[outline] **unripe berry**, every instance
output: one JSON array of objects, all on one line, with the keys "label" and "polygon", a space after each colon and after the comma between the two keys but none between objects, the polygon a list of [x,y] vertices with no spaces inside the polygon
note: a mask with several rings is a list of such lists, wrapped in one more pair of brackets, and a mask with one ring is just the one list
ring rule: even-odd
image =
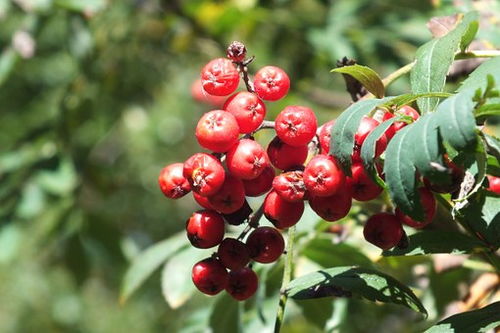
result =
[{"label": "unripe berry", "polygon": [[[400,130],[409,124],[403,121],[396,121],[386,130],[385,134],[388,140],[392,139],[396,132]],[[400,109],[396,111],[396,115],[403,115],[410,116],[415,122],[419,118],[419,114],[413,107],[406,105],[400,108]],[[385,112],[381,121],[385,121],[389,119],[394,117],[395,115],[389,112]]]},{"label": "unripe berry", "polygon": [[231,270],[235,270],[240,269],[246,266],[250,260],[250,255],[249,250],[246,244],[236,239],[232,238],[225,238],[221,243],[218,248],[217,254],[221,263],[227,268]]},{"label": "unripe berry", "polygon": [[346,180],[347,185],[352,191],[352,197],[359,201],[368,201],[374,199],[379,196],[384,189],[374,182],[366,172],[362,164],[357,163],[352,166],[352,177],[347,177]]},{"label": "unripe berry", "polygon": [[245,199],[244,187],[242,181],[231,174],[227,174],[224,182],[222,186],[219,191],[209,197],[209,202],[212,207],[217,211],[223,214],[230,214],[235,212],[243,206]]},{"label": "unripe berry", "polygon": [[341,219],[348,215],[352,204],[352,199],[349,191],[340,191],[340,192],[328,197],[323,197],[313,196],[309,199],[309,203],[312,210],[319,216],[326,221],[334,222]]},{"label": "unripe berry", "polygon": [[307,145],[296,146],[292,146],[285,143],[276,136],[269,144],[267,149],[267,153],[271,163],[277,168],[281,170],[287,170],[297,166],[303,164],[307,158],[308,153],[308,149]]},{"label": "unripe berry", "polygon": [[191,88],[191,95],[194,100],[201,103],[205,104],[210,105],[217,108],[222,108],[227,98],[223,96],[217,96],[211,95],[204,90],[202,86],[201,79],[197,79],[192,83]]},{"label": "unripe berry", "polygon": [[183,175],[183,163],[175,163],[170,165],[169,165],[162,169],[159,176],[158,181],[161,190],[165,196],[172,199],[176,199],[181,197],[185,195],[191,191],[191,187],[187,179]]},{"label": "unripe berry", "polygon": [[279,195],[275,191],[271,191],[266,197],[264,203],[264,214],[268,220],[270,220],[276,228],[283,229],[288,228],[296,224],[300,219],[304,211],[304,201],[290,202],[285,200]]},{"label": "unripe berry", "polygon": [[208,295],[215,295],[224,289],[227,285],[229,276],[225,268],[220,262],[220,261],[214,258],[207,258],[197,263],[193,266],[192,273],[192,280],[197,289],[204,293]]},{"label": "unripe berry", "polygon": [[275,101],[280,99],[285,96],[288,92],[290,85],[290,81],[288,75],[280,68],[273,66],[265,66],[258,71],[255,75],[254,80],[254,89],[258,96],[264,100]]},{"label": "unripe berry", "polygon": [[262,100],[258,98],[256,94],[248,92],[239,92],[227,99],[223,107],[223,109],[232,114],[235,118],[238,124],[240,133],[246,134],[255,131],[263,122],[266,112],[266,107]]},{"label": "unripe berry", "polygon": [[244,187],[246,196],[254,197],[262,195],[266,193],[271,190],[273,180],[275,176],[275,171],[271,166],[267,166],[258,177],[252,180],[243,180]]},{"label": "unripe berry", "polygon": [[276,193],[283,199],[290,202],[294,202],[301,201],[305,200],[306,194],[306,189],[303,178],[303,171],[289,171],[275,177],[273,181],[273,188]]},{"label": "unripe berry", "polygon": [[318,155],[311,159],[305,168],[304,173],[304,182],[307,189],[312,196],[331,196],[341,190],[345,180],[345,176],[341,169],[337,165],[335,161],[331,155]]},{"label": "unripe berry", "polygon": [[379,213],[370,217],[365,224],[363,232],[365,239],[372,244],[384,250],[387,250],[397,245],[403,236],[404,232],[401,224],[395,215],[387,213]]},{"label": "unripe berry", "polygon": [[233,298],[239,301],[242,301],[247,299],[254,295],[257,289],[258,285],[258,275],[250,268],[246,267],[238,270],[231,271],[229,274],[229,277],[227,285],[225,289]]},{"label": "unripe berry", "polygon": [[202,153],[196,153],[186,160],[183,166],[183,174],[191,186],[192,190],[202,196],[209,196],[217,192],[221,187],[224,182],[225,176],[225,172],[223,167],[219,160],[210,154]]},{"label": "unripe berry", "polygon": [[253,140],[249,139],[241,139],[234,145],[231,148],[226,155],[226,165],[231,173],[238,178],[248,180],[257,178],[263,171],[266,168],[270,165],[269,159],[266,152],[260,144]]},{"label": "unripe berry", "polygon": [[223,58],[218,58],[212,60],[204,66],[201,72],[201,80],[203,88],[208,94],[219,96],[225,96],[230,94],[237,89],[239,82],[239,74],[235,66],[229,59]]},{"label": "unripe berry", "polygon": [[[359,126],[354,138],[354,149],[352,159],[354,163],[361,161],[360,153],[362,144],[363,144],[366,138],[380,123],[376,120],[372,118],[366,116],[362,118]],[[380,156],[385,150],[387,146],[387,138],[385,134],[384,134],[377,140],[375,152],[375,157]]]},{"label": "unripe berry", "polygon": [[431,191],[424,187],[418,189],[420,197],[420,202],[423,208],[424,212],[424,221],[417,221],[406,215],[398,208],[395,209],[395,214],[400,222],[417,229],[421,229],[430,223],[433,219],[436,213],[437,203]]},{"label": "unripe berry", "polygon": [[195,134],[199,144],[203,147],[209,150],[222,153],[228,150],[237,142],[239,134],[239,128],[236,120],[233,115],[222,110],[214,110],[204,114],[200,119],[197,125]]},{"label": "unripe berry", "polygon": [[246,241],[246,243],[250,251],[250,256],[254,261],[262,263],[270,263],[276,261],[280,257],[284,250],[285,243],[281,234],[278,230],[271,227],[258,227],[250,234]]},{"label": "unripe berry", "polygon": [[277,115],[275,122],[275,129],[278,137],[284,142],[293,146],[300,146],[307,145],[312,139],[315,136],[317,128],[317,120],[313,111],[309,108],[301,106],[288,106]]},{"label": "unripe berry", "polygon": [[221,215],[220,215],[214,211],[208,210],[199,210],[201,211],[194,212],[190,218],[186,221],[186,228],[188,239],[194,247],[205,249],[206,248],[210,248],[219,244],[223,239],[225,230],[224,225],[224,221]]},{"label": "unripe berry", "polygon": [[498,194],[500,194],[500,177],[497,177],[489,175],[487,176],[489,184],[489,185],[487,189],[492,192]]},{"label": "unripe berry", "polygon": [[331,120],[319,127],[318,132],[319,141],[320,147],[320,153],[323,154],[329,154],[330,149],[331,137],[331,131],[334,124],[335,120]]}]

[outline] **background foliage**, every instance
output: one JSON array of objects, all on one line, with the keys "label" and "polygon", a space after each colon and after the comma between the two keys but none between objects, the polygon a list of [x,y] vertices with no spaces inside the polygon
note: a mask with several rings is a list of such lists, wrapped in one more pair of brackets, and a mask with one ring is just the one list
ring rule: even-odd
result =
[{"label": "background foliage", "polygon": [[[385,75],[413,60],[416,49],[432,37],[424,25],[433,16],[479,8],[495,13],[499,6],[496,1],[331,0],[218,1],[140,0],[113,1],[99,0],[0,0],[0,332],[63,331],[90,332],[144,332],[167,331],[198,332],[209,325],[216,331],[231,331],[240,309],[222,297],[208,299],[198,294],[191,298],[188,262],[206,254],[194,249],[179,252],[163,269],[163,277],[176,278],[178,285],[163,284],[166,303],[160,287],[161,273],[157,272],[125,303],[119,304],[120,288],[125,271],[140,251],[182,230],[186,216],[197,207],[189,196],[177,201],[165,200],[156,186],[157,173],[166,164],[185,159],[198,148],[192,132],[198,119],[209,108],[191,101],[190,85],[205,62],[224,53],[225,46],[234,39],[243,40],[256,59],[252,66],[253,70],[270,63],[284,68],[292,79],[292,91],[285,100],[270,105],[269,117],[273,118],[285,104],[311,105],[322,122],[334,117],[351,102],[340,75],[330,73],[337,60],[347,55]],[[350,236],[338,246],[331,242],[339,237],[321,232],[327,226],[308,213],[299,224],[299,233],[314,230],[318,238],[306,243],[296,274],[322,267],[354,265],[376,266],[414,288],[430,314],[425,321],[416,313],[390,305],[378,306],[357,300],[333,299],[298,301],[288,308],[285,332],[320,331],[320,327],[345,332],[383,331],[408,332],[423,330],[446,314],[449,303],[466,295],[466,285],[475,278],[470,268],[479,264],[469,257],[462,267],[444,272],[431,257],[377,258],[378,250],[360,240],[360,221],[381,206],[356,207],[343,223]],[[254,301],[262,308],[262,314],[250,311],[242,320],[251,332],[272,325],[272,318],[262,321],[259,316],[274,313],[281,266],[261,269],[261,279],[267,281]],[[489,47],[500,47],[499,28],[486,19],[478,37],[489,41]],[[410,91],[408,77],[395,82],[387,96]],[[493,120],[486,129],[491,133],[497,131]],[[178,245],[166,244],[165,248],[178,249]]]}]

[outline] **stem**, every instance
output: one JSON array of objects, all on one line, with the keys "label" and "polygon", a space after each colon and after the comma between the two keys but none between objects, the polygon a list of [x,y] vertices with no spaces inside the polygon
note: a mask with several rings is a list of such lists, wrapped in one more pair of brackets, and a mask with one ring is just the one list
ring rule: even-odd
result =
[{"label": "stem", "polygon": [[278,309],[276,316],[274,331],[276,333],[280,332],[281,326],[283,322],[285,308],[288,297],[286,293],[285,294],[285,289],[291,280],[292,276],[293,260],[293,252],[295,233],[295,225],[288,229],[288,241],[286,251],[286,256],[283,276],[279,302]]},{"label": "stem", "polygon": [[251,229],[259,227],[259,223],[264,211],[264,204],[260,204],[262,205],[258,208],[258,210],[253,213],[248,220],[248,224],[245,228],[237,238],[238,240],[242,240]]},{"label": "stem", "polygon": [[414,61],[400,68],[394,72],[390,74],[385,78],[382,80],[384,87],[388,86],[400,77],[406,74],[411,71],[416,62]]}]

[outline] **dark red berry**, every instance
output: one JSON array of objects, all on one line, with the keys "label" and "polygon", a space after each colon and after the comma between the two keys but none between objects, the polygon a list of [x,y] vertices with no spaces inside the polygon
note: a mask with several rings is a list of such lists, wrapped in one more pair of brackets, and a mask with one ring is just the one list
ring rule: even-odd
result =
[{"label": "dark red berry", "polygon": [[230,94],[237,89],[239,82],[239,74],[236,67],[229,59],[223,58],[218,58],[211,61],[204,66],[201,72],[201,80],[203,88],[208,94],[219,96],[225,96]]},{"label": "dark red berry", "polygon": [[201,103],[205,104],[210,105],[217,108],[222,108],[227,98],[224,96],[218,96],[212,95],[208,93],[204,90],[202,86],[201,79],[195,80],[191,86],[191,95],[194,100]]},{"label": "dark red berry", "polygon": [[306,189],[303,178],[303,171],[289,171],[275,177],[273,181],[273,188],[276,193],[283,199],[287,201],[292,202],[303,201],[306,196]]},{"label": "dark red berry", "polygon": [[331,196],[327,197],[323,197],[313,196],[309,199],[309,203],[312,210],[319,216],[326,221],[334,222],[341,219],[348,215],[352,204],[352,199],[349,191],[340,191],[340,192]]},{"label": "dark red berry", "polygon": [[185,195],[191,191],[191,187],[187,179],[183,175],[183,163],[175,163],[170,165],[169,165],[162,169],[159,176],[158,181],[161,190],[167,198],[177,199]]},{"label": "dark red berry", "polygon": [[194,212],[190,218],[186,221],[186,228],[188,239],[194,247],[201,248],[210,248],[219,244],[223,239],[225,230],[223,217],[214,211],[208,210],[199,210],[201,211]]},{"label": "dark red berry", "polygon": [[332,120],[328,122],[319,127],[318,133],[320,146],[320,153],[323,154],[329,154],[330,148],[331,135],[331,131],[335,121],[333,120]]},{"label": "dark red berry", "polygon": [[[413,107],[406,105],[400,108],[400,109],[396,111],[396,114],[393,114],[389,112],[384,113],[382,121],[385,121],[392,118],[396,115],[404,115],[409,116],[415,121],[419,118],[419,114]],[[392,139],[396,132],[405,127],[408,123],[401,121],[394,122],[386,131],[385,134],[388,140]]]},{"label": "dark red berry", "polygon": [[[364,116],[362,119],[359,126],[354,138],[354,149],[352,157],[353,162],[360,162],[361,160],[360,153],[362,144],[363,144],[366,138],[380,123],[376,120],[372,118]],[[376,144],[376,148],[375,157],[380,156],[385,150],[387,146],[387,138],[384,133],[378,140]]]},{"label": "dark red berry", "polygon": [[275,191],[271,191],[266,197],[264,203],[264,214],[268,220],[272,222],[275,227],[281,229],[285,229],[290,227],[296,224],[300,219],[304,211],[304,201],[290,202],[285,200],[279,195]]},{"label": "dark red berry", "polygon": [[264,100],[275,101],[280,99],[285,96],[288,92],[290,85],[290,81],[288,75],[280,68],[273,66],[265,66],[258,71],[255,75],[254,80],[254,85],[255,91],[259,97]]},{"label": "dark red berry", "polygon": [[192,192],[194,200],[202,207],[206,209],[213,210],[213,208],[210,204],[208,198],[209,197],[202,196],[195,192]]},{"label": "dark red berry", "polygon": [[243,206],[245,200],[245,196],[244,187],[242,181],[231,174],[227,174],[224,182],[222,186],[219,191],[209,197],[209,202],[212,207],[217,211],[224,214],[230,214],[235,212]]},{"label": "dark red berry", "polygon": [[387,213],[379,213],[370,217],[365,224],[363,232],[365,239],[372,244],[384,250],[390,249],[399,243],[404,233],[401,223],[395,215]]},{"label": "dark red berry", "polygon": [[232,114],[235,118],[238,124],[240,133],[250,133],[256,130],[263,122],[266,112],[266,108],[263,102],[256,94],[248,92],[239,92],[228,98],[223,107],[223,109]]},{"label": "dark red berry", "polygon": [[215,152],[225,152],[231,148],[238,140],[239,132],[239,128],[236,120],[232,114],[222,110],[214,110],[204,114],[200,119],[197,125],[195,134],[198,141],[202,147]]},{"label": "dark red berry", "polygon": [[226,291],[235,299],[239,301],[242,301],[247,299],[254,295],[257,289],[258,285],[258,275],[250,268],[246,267],[238,270],[231,271],[229,274],[229,279],[226,287]]},{"label": "dark red berry", "polygon": [[315,136],[317,128],[317,120],[313,111],[309,108],[301,106],[288,106],[277,115],[275,122],[275,129],[278,137],[284,142],[292,146],[300,146],[307,145],[312,139]]},{"label": "dark red berry", "polygon": [[246,196],[254,197],[262,195],[266,193],[271,190],[273,181],[275,177],[275,171],[271,166],[267,166],[257,178],[250,180],[243,180],[245,191]]},{"label": "dark red berry", "polygon": [[341,190],[345,181],[345,176],[341,169],[337,165],[335,161],[331,155],[318,155],[311,159],[305,168],[303,178],[304,176],[304,182],[307,189],[312,196],[330,196]]},{"label": "dark red berry", "polygon": [[250,255],[249,250],[246,244],[236,239],[232,238],[225,238],[219,246],[217,253],[220,261],[225,267],[231,270],[235,270],[240,269],[246,266],[250,260]]},{"label": "dark red berry", "polygon": [[276,136],[269,144],[267,149],[267,153],[270,160],[273,165],[277,168],[281,170],[287,170],[299,165],[303,164],[307,158],[308,153],[308,149],[307,145],[296,146],[292,146],[285,143]]},{"label": "dark red berry", "polygon": [[251,208],[246,200],[244,200],[244,202],[242,206],[236,211],[232,213],[228,214],[222,214],[226,222],[231,225],[239,225],[246,221],[252,213],[253,212]]},{"label": "dark red berry", "polygon": [[229,276],[225,268],[220,261],[214,258],[207,258],[197,263],[193,266],[192,273],[192,280],[197,289],[204,293],[208,295],[215,295],[224,289],[227,285]]},{"label": "dark red berry", "polygon": [[257,178],[263,171],[266,168],[270,165],[269,159],[266,152],[260,144],[253,140],[249,139],[241,139],[226,153],[226,165],[231,173],[238,178],[248,180]]},{"label": "dark red berry", "polygon": [[488,190],[494,193],[499,194],[500,194],[500,177],[497,177],[489,175],[487,176],[489,184],[489,185],[487,189]]},{"label": "dark red berry", "polygon": [[368,201],[374,199],[379,196],[384,189],[374,182],[367,173],[361,163],[357,163],[352,166],[352,177],[347,177],[346,180],[347,186],[351,188],[352,192],[352,197],[359,201]]},{"label": "dark red berry", "polygon": [[202,153],[196,153],[185,161],[183,168],[183,174],[190,184],[193,191],[203,196],[209,196],[217,192],[221,187],[224,182],[225,176],[225,172],[223,167],[219,160],[210,154]]},{"label": "dark red berry", "polygon": [[433,194],[430,190],[424,187],[418,189],[420,197],[420,202],[423,208],[424,212],[424,221],[417,221],[406,215],[398,208],[395,209],[395,214],[400,222],[417,229],[423,228],[431,222],[436,214],[437,204]]},{"label": "dark red berry", "polygon": [[258,227],[250,234],[246,241],[246,243],[250,251],[250,256],[254,261],[262,263],[270,263],[276,261],[280,257],[284,250],[285,243],[281,233],[277,229],[270,227]]}]

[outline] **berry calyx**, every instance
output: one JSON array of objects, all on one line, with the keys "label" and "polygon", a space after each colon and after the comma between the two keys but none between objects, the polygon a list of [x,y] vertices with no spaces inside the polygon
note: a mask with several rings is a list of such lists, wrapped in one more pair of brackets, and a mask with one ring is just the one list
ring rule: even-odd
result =
[{"label": "berry calyx", "polygon": [[384,189],[374,182],[367,173],[361,163],[355,163],[351,169],[352,173],[352,177],[347,177],[346,180],[347,186],[351,188],[353,198],[359,201],[368,201],[374,199],[379,196]]},{"label": "berry calyx", "polygon": [[227,285],[229,276],[227,271],[220,261],[214,258],[207,258],[197,263],[193,266],[192,273],[192,280],[197,289],[204,293],[208,295],[215,295],[224,289]]},{"label": "berry calyx", "polygon": [[341,219],[348,215],[352,204],[352,199],[350,195],[349,191],[341,191],[331,196],[325,197],[313,196],[309,199],[309,203],[312,210],[319,216],[326,221],[333,222]]},{"label": "berry calyx", "polygon": [[337,165],[334,159],[331,155],[318,155],[311,159],[305,168],[304,173],[304,184],[312,196],[330,196],[341,190],[342,187],[345,181],[345,176],[341,169]]},{"label": "berry calyx", "polygon": [[335,122],[335,120],[331,120],[319,127],[318,132],[319,141],[320,147],[320,153],[323,154],[329,154],[330,149],[331,137],[331,131],[333,126]]},{"label": "berry calyx", "polygon": [[231,270],[235,270],[240,269],[247,265],[250,260],[250,255],[249,250],[246,244],[236,239],[232,238],[225,238],[220,244],[217,251],[217,254],[221,263],[227,268]]},{"label": "berry calyx", "polygon": [[182,197],[191,191],[191,187],[187,179],[183,175],[183,163],[175,163],[167,166],[161,170],[158,180],[159,185],[161,190],[165,196],[172,199],[176,199]]},{"label": "berry calyx", "polygon": [[193,191],[202,196],[209,196],[217,192],[221,187],[224,182],[225,176],[225,172],[223,167],[219,160],[210,154],[202,153],[196,153],[186,160],[183,166],[183,175],[188,181]]},{"label": "berry calyx", "polygon": [[401,224],[395,215],[387,213],[379,213],[370,217],[367,221],[364,227],[363,234],[365,239],[372,244],[384,250],[387,250],[397,245],[403,236],[404,232]]},{"label": "berry calyx", "polygon": [[187,236],[189,240],[194,247],[205,249],[206,248],[210,248],[219,244],[223,239],[225,230],[224,225],[224,221],[221,215],[220,215],[214,211],[208,210],[201,210],[193,213],[186,223]]},{"label": "berry calyx", "polygon": [[250,256],[254,261],[262,263],[270,263],[276,261],[280,257],[284,250],[285,245],[284,240],[281,234],[277,229],[270,227],[258,227],[250,234],[246,241],[246,243],[250,251]]},{"label": "berry calyx", "polygon": [[241,62],[245,59],[247,50],[244,44],[238,41],[233,41],[228,47],[226,51],[226,54],[228,58],[234,62]]},{"label": "berry calyx", "polygon": [[258,285],[258,275],[250,268],[246,267],[238,270],[234,270],[229,273],[229,277],[227,285],[225,289],[233,298],[239,301],[242,301],[247,299],[254,295],[257,289]]},{"label": "berry calyx", "polygon": [[239,134],[239,128],[235,117],[231,114],[222,110],[214,110],[204,114],[200,119],[197,125],[195,133],[198,142],[202,147],[215,152],[225,152],[228,150],[237,142]]},{"label": "berry calyx", "polygon": [[254,89],[258,96],[264,100],[273,101],[279,100],[285,96],[288,92],[290,85],[290,81],[288,75],[281,68],[273,66],[266,66],[258,70],[254,77]]},{"label": "berry calyx", "polygon": [[242,181],[236,177],[230,174],[227,174],[223,184],[219,190],[208,198],[211,206],[217,211],[223,214],[230,214],[235,212],[242,207],[245,201],[245,196],[244,187]]},{"label": "berry calyx", "polygon": [[406,215],[398,208],[395,209],[395,214],[400,222],[417,229],[420,229],[431,223],[436,213],[437,203],[432,192],[428,188],[422,187],[418,189],[420,197],[420,202],[423,208],[424,212],[424,221],[417,221]]},{"label": "berry calyx", "polygon": [[259,176],[254,179],[250,180],[243,180],[244,187],[246,196],[254,197],[262,195],[268,192],[272,187],[273,180],[275,177],[275,171],[271,166],[267,166],[262,172]]},{"label": "berry calyx", "polygon": [[227,99],[223,107],[224,110],[232,114],[235,118],[238,124],[240,133],[246,134],[255,131],[262,123],[266,114],[266,107],[262,100],[254,93],[246,92],[239,92]]},{"label": "berry calyx", "polygon": [[490,176],[492,175],[487,175],[489,185],[487,189],[488,190],[494,193],[499,194],[500,194],[500,177]]},{"label": "berry calyx", "polygon": [[307,145],[312,139],[315,136],[317,128],[317,120],[313,111],[309,108],[301,106],[288,106],[280,112],[276,118],[275,123],[275,129],[278,137],[284,142],[292,146],[300,146]]},{"label": "berry calyx", "polygon": [[279,195],[275,191],[271,191],[266,197],[264,203],[264,214],[268,220],[272,222],[275,227],[281,229],[285,229],[290,227],[296,224],[300,219],[304,211],[304,205],[303,201],[294,202],[286,201]]},{"label": "berry calyx", "polygon": [[232,146],[232,148],[226,153],[226,165],[231,173],[238,178],[248,180],[257,178],[270,164],[269,159],[266,152],[260,144],[253,140],[249,139],[242,139]]},{"label": "berry calyx", "polygon": [[276,136],[269,144],[267,148],[267,153],[271,163],[277,168],[281,170],[287,170],[297,166],[303,164],[307,158],[308,152],[308,148],[306,144],[299,146],[292,146],[285,143],[280,138]]},{"label": "berry calyx", "polygon": [[218,58],[212,60],[204,66],[201,72],[201,80],[203,89],[209,94],[217,96],[225,96],[230,94],[237,89],[239,82],[239,74],[236,67],[229,59],[223,58]]},{"label": "berry calyx", "polygon": [[286,201],[293,202],[303,201],[306,196],[306,189],[303,178],[303,171],[289,171],[275,177],[273,181],[272,186],[274,190],[282,199]]}]

